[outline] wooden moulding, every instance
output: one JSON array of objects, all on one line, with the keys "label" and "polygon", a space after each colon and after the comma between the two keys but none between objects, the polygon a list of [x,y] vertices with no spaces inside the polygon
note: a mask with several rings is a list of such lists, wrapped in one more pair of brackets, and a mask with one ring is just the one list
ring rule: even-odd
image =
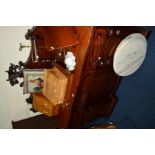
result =
[{"label": "wooden moulding", "polygon": [[42,93],[33,93],[33,108],[37,111],[42,113],[48,116],[53,116],[57,115],[59,111],[59,107],[58,105],[54,105],[45,97],[44,96]]},{"label": "wooden moulding", "polygon": [[78,44],[78,40],[76,39],[76,35],[73,30],[73,27],[71,26],[44,26],[42,27],[41,28],[42,34],[45,40],[46,47],[48,51],[50,51],[56,49],[64,48],[74,46]]},{"label": "wooden moulding", "polygon": [[53,67],[55,68],[45,70],[44,74],[44,78],[43,95],[54,105],[62,104],[64,101],[65,95],[68,79],[68,77],[61,72],[58,67],[57,65],[56,67]]}]

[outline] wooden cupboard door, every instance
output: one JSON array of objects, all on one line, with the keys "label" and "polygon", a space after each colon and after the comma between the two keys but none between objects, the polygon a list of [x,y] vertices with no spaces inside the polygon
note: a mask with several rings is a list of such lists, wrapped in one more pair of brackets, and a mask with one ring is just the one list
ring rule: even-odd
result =
[{"label": "wooden cupboard door", "polygon": [[101,105],[103,101],[108,98],[114,94],[111,94],[113,88],[115,84],[115,82],[117,78],[117,76],[116,75],[111,73],[110,75],[109,73],[101,74],[96,72],[95,76],[94,77],[91,82],[91,85],[88,91],[89,91],[85,105],[85,107],[98,103],[101,103]]},{"label": "wooden cupboard door", "polygon": [[[113,55],[118,45],[121,40],[118,36],[113,36],[113,37],[109,35],[109,31],[111,31],[107,28],[97,28],[95,32],[94,39],[92,43],[92,46],[88,52],[88,58],[86,64],[86,66],[84,72],[86,73],[91,70],[91,74],[93,74],[93,77],[89,83],[90,86],[86,86],[89,87],[88,94],[88,98],[86,102],[86,106],[88,104],[92,104],[93,102],[97,102],[106,98],[111,95],[112,90],[116,80],[119,78],[114,72],[113,67]],[[92,64],[94,63],[95,65]]]}]

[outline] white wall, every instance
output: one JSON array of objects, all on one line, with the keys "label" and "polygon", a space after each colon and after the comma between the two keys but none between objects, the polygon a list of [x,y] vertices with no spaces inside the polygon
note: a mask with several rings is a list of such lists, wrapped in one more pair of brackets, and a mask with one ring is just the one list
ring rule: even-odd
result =
[{"label": "white wall", "polygon": [[5,80],[9,77],[5,71],[8,70],[10,62],[17,64],[20,60],[24,62],[27,60],[30,50],[31,49],[23,49],[21,53],[19,50],[19,43],[30,44],[25,38],[25,34],[30,27],[14,27],[8,26],[10,27],[0,27],[0,89],[0,128],[12,128],[11,121],[16,121],[21,120],[25,118],[31,117],[40,113],[34,113],[29,110],[31,106],[27,104],[25,100],[29,95],[23,95],[23,88],[18,85],[16,85],[12,87],[8,81]]}]

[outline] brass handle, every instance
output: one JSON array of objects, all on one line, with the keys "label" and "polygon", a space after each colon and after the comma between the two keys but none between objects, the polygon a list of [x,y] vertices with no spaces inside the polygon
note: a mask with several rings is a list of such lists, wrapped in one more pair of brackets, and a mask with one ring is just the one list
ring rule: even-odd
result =
[{"label": "brass handle", "polygon": [[25,46],[22,42],[21,44],[20,42],[19,51],[22,51],[23,48],[30,48],[32,46],[26,45]]}]

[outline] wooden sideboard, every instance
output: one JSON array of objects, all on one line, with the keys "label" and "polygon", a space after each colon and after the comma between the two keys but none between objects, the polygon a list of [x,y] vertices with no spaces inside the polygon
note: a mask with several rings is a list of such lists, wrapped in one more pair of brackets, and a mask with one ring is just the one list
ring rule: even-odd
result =
[{"label": "wooden sideboard", "polygon": [[[51,68],[57,64],[58,64],[68,72],[69,76],[69,82],[68,84],[64,102],[59,106],[59,110],[58,115],[54,117],[56,121],[59,128],[82,128],[84,124],[101,116],[105,117],[109,117],[113,110],[116,104],[117,98],[115,93],[119,85],[122,78],[115,73],[113,67],[113,59],[115,51],[119,43],[127,36],[132,33],[140,33],[144,35],[148,39],[150,31],[140,27],[125,27],[113,26],[115,27],[107,26],[47,26],[43,27],[41,26],[37,26],[28,31],[25,36],[26,38],[31,40],[31,46],[30,55],[28,59],[24,64],[24,68],[29,69]],[[66,67],[64,63],[64,51],[72,51],[76,58],[76,65],[74,71],[67,71]]]}]

